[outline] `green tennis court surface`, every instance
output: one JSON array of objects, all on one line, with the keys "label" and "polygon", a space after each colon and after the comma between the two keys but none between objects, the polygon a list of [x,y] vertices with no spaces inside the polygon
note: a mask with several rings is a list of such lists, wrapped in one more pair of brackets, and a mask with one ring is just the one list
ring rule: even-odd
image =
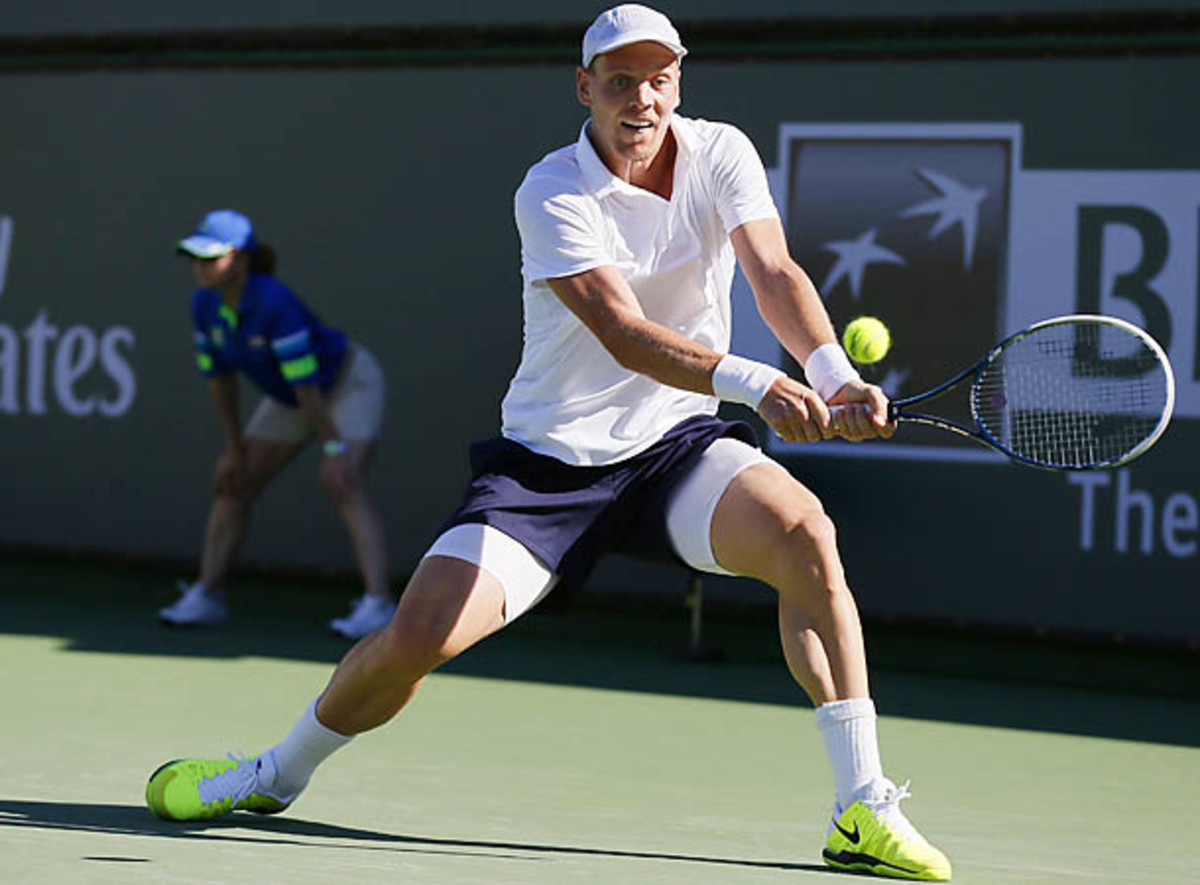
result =
[{"label": "green tennis court surface", "polygon": [[[286,591],[279,585],[247,587],[236,624],[221,633],[173,633],[158,628],[152,611],[172,593],[164,575],[144,570],[0,564],[0,659],[4,721],[0,734],[0,881],[7,883],[522,883],[837,883],[819,858],[832,786],[812,716],[787,678],[768,624],[743,625],[723,636],[731,661],[718,665],[693,664],[668,654],[683,621],[588,610],[534,615],[434,676],[402,720],[360,739],[331,759],[287,815],[269,818],[240,815],[208,825],[167,824],[154,819],[141,804],[145,777],[171,756],[259,751],[279,738],[321,687],[344,645],[323,634],[323,619],[340,612],[343,600],[330,593],[299,592],[283,618],[270,617]],[[878,666],[874,676],[885,765],[894,777],[913,780],[907,813],[955,862],[956,883],[1182,883],[1199,881],[1200,853],[1193,823],[1200,792],[1200,704],[1195,700],[913,672]]]}]

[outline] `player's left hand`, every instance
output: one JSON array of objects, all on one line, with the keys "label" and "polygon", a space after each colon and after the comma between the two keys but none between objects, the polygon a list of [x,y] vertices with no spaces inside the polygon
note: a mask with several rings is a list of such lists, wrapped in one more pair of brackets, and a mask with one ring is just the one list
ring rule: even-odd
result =
[{"label": "player's left hand", "polygon": [[859,380],[846,383],[830,400],[828,406],[842,406],[832,410],[831,419],[835,433],[844,439],[855,442],[875,438],[890,439],[896,430],[896,423],[887,419],[889,402],[887,396],[879,386]]}]

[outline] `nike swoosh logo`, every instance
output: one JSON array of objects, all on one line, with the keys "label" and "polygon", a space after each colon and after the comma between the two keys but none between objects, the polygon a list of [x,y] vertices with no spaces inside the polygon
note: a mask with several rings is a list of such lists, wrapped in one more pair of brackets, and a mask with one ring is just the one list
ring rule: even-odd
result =
[{"label": "nike swoosh logo", "polygon": [[833,821],[837,830],[848,840],[853,844],[857,845],[860,840],[860,835],[857,821],[854,822],[854,828],[853,832],[849,831],[841,826],[837,821]]}]

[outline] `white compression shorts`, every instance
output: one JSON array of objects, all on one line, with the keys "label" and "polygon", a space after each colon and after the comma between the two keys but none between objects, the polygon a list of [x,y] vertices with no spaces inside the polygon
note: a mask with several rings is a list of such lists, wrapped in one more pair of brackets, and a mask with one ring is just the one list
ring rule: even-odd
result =
[{"label": "white compression shorts", "polygon": [[[745,468],[763,463],[777,464],[752,445],[730,437],[724,437],[713,442],[674,491],[667,503],[666,519],[669,538],[676,552],[684,562],[696,570],[723,575],[733,574],[717,564],[711,545],[711,523],[717,504],[733,479]],[[493,527],[477,523],[455,525],[437,538],[424,556],[444,556],[469,562],[488,572],[501,584],[505,597],[505,622],[510,623],[534,606],[550,592],[559,579],[544,563],[517,541]]]}]

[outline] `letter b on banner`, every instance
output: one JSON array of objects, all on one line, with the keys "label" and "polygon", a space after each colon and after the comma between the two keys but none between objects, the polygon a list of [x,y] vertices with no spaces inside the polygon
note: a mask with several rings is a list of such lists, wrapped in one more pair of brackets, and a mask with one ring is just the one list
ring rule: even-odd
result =
[{"label": "letter b on banner", "polygon": [[[1146,329],[1166,350],[1171,346],[1172,324],[1169,308],[1159,292],[1149,284],[1165,267],[1169,249],[1169,232],[1163,220],[1152,211],[1139,206],[1080,206],[1078,210],[1077,293],[1076,304],[1080,313],[1102,313],[1102,289],[1106,259],[1104,244],[1105,229],[1111,226],[1121,226],[1132,230],[1140,242],[1141,252],[1136,265],[1115,275],[1110,297],[1131,302],[1140,312]],[[1132,358],[1105,360],[1108,371],[1126,375],[1142,374],[1148,367],[1142,362]],[[1088,352],[1080,340],[1080,351],[1100,365],[1099,354]]]}]

